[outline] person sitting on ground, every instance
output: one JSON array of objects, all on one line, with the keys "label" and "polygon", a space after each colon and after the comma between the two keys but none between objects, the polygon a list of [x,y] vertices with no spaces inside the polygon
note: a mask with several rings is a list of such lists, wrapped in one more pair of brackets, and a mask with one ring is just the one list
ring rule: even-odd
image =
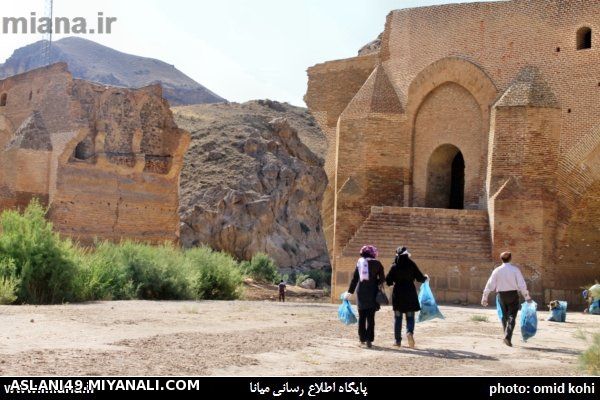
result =
[{"label": "person sitting on ground", "polygon": [[595,284],[588,289],[583,291],[583,296],[587,303],[584,312],[588,312],[594,314],[600,314],[600,284],[596,280]]}]

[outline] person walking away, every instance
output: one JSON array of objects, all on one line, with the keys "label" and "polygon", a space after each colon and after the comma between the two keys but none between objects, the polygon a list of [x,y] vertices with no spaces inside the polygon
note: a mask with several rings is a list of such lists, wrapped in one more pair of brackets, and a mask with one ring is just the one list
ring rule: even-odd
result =
[{"label": "person walking away", "polygon": [[279,301],[281,302],[285,302],[285,297],[286,285],[284,281],[282,279],[278,285],[279,295]]},{"label": "person walking away", "polygon": [[484,289],[481,302],[482,306],[487,307],[489,294],[494,290],[497,294],[502,313],[502,323],[504,331],[504,343],[508,346],[512,346],[512,337],[516,321],[516,317],[519,309],[519,291],[527,302],[532,302],[531,298],[527,289],[527,285],[519,268],[510,263],[512,259],[512,254],[508,251],[501,253],[502,265],[494,269]]},{"label": "person walking away", "polygon": [[377,259],[377,249],[371,245],[366,245],[361,248],[360,253],[360,257],[357,263],[354,274],[347,293],[345,297],[347,299],[356,291],[357,305],[359,317],[358,320],[358,334],[361,345],[366,343],[367,348],[371,348],[374,340],[375,320],[375,314],[380,307],[376,300],[379,286],[385,281],[385,277],[383,265]]},{"label": "person walking away", "polygon": [[409,347],[414,349],[415,343],[414,338],[415,316],[415,312],[420,310],[420,306],[414,281],[422,283],[428,279],[427,275],[422,274],[415,262],[410,258],[410,254],[406,247],[399,247],[396,251],[396,257],[386,277],[386,282],[389,287],[393,285],[392,302],[394,313],[394,325],[395,345],[401,347],[403,315],[406,315],[406,335]]}]

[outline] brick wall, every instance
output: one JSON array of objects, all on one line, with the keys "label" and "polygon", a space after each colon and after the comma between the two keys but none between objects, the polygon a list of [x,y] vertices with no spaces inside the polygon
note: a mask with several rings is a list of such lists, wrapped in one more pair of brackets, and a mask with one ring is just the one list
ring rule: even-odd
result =
[{"label": "brick wall", "polygon": [[[372,74],[364,77],[371,64],[356,73],[355,63],[368,64],[363,57],[321,64],[310,69],[307,102],[311,110],[320,116],[320,124],[331,131],[337,121],[337,143],[329,148],[329,165],[334,167],[337,179],[331,181],[325,215],[335,227],[336,244],[331,248],[334,267],[344,259],[340,253],[369,216],[369,207],[380,205],[428,206],[428,179],[432,178],[428,170],[435,150],[445,145],[453,145],[463,154],[465,161],[465,204],[467,208],[488,210],[493,253],[510,246],[531,277],[531,283],[541,293],[544,288],[548,297],[556,290],[569,289],[568,296],[600,274],[600,222],[597,199],[600,170],[600,2],[577,0],[516,0],[502,2],[443,5],[394,11],[387,16],[380,53],[371,54]],[[592,49],[577,50],[577,31],[584,26],[592,28]],[[362,157],[367,151],[378,159],[385,168],[365,164]],[[366,192],[377,192],[369,182],[385,189],[386,196],[366,196]],[[377,109],[386,109],[385,123],[373,123],[381,112]],[[331,70],[343,80],[329,80],[329,75],[317,72]]]},{"label": "brick wall", "polygon": [[[126,238],[151,242],[177,241],[179,228],[178,205],[179,174],[183,157],[189,143],[189,135],[175,126],[167,101],[163,99],[160,87],[156,86],[134,90],[107,87],[73,79],[64,64],[56,64],[0,81],[0,93],[7,95],[7,104],[0,108],[0,171],[0,204],[2,208],[26,205],[32,197],[37,197],[50,207],[49,217],[59,231],[90,245],[95,238],[117,241]],[[33,135],[33,139],[20,139],[18,135]],[[32,115],[36,116],[36,125],[31,127]]]}]

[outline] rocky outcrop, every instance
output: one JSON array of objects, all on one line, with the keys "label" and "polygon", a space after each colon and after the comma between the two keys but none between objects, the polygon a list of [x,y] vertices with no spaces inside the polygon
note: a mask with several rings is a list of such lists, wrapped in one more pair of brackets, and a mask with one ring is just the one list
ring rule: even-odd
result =
[{"label": "rocky outcrop", "polygon": [[[173,105],[177,105],[224,102],[225,100],[184,74],[173,66],[159,60],[123,53],[89,40],[76,37],[68,37],[52,42],[51,63],[66,62],[73,77],[112,86],[119,86],[131,88],[139,88],[158,83],[162,84],[164,97]],[[16,50],[6,62],[0,65],[0,79],[1,79],[44,66],[44,59],[40,57],[43,42],[39,41]]]},{"label": "rocky outcrop", "polygon": [[248,259],[258,252],[264,252],[273,257],[280,268],[319,268],[329,264],[320,215],[320,205],[327,181],[323,168],[324,138],[307,110],[271,101],[256,101],[243,104],[204,105],[174,108],[174,112],[178,125],[192,132],[192,142],[184,161],[180,190],[181,243],[187,247],[205,244],[213,248],[229,252],[241,259]]},{"label": "rocky outcrop", "polygon": [[381,33],[376,39],[368,43],[359,49],[358,54],[358,56],[362,56],[371,54],[379,52],[383,35],[383,33]]}]

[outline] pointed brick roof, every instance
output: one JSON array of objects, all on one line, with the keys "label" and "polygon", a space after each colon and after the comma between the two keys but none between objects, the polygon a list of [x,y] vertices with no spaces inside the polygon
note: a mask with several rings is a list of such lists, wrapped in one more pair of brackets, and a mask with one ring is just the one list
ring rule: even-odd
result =
[{"label": "pointed brick roof", "polygon": [[46,128],[44,121],[39,111],[34,111],[29,117],[25,119],[21,125],[16,131],[14,137],[7,146],[7,148],[15,148],[52,151],[52,147],[50,135]]},{"label": "pointed brick roof", "polygon": [[378,65],[349,104],[344,112],[346,114],[382,113],[403,114],[404,110],[399,98],[383,66]]},{"label": "pointed brick roof", "polygon": [[543,78],[541,73],[537,67],[528,66],[522,69],[517,77],[511,84],[496,104],[496,107],[508,107],[525,106],[547,108],[560,108],[559,102],[548,84]]}]

